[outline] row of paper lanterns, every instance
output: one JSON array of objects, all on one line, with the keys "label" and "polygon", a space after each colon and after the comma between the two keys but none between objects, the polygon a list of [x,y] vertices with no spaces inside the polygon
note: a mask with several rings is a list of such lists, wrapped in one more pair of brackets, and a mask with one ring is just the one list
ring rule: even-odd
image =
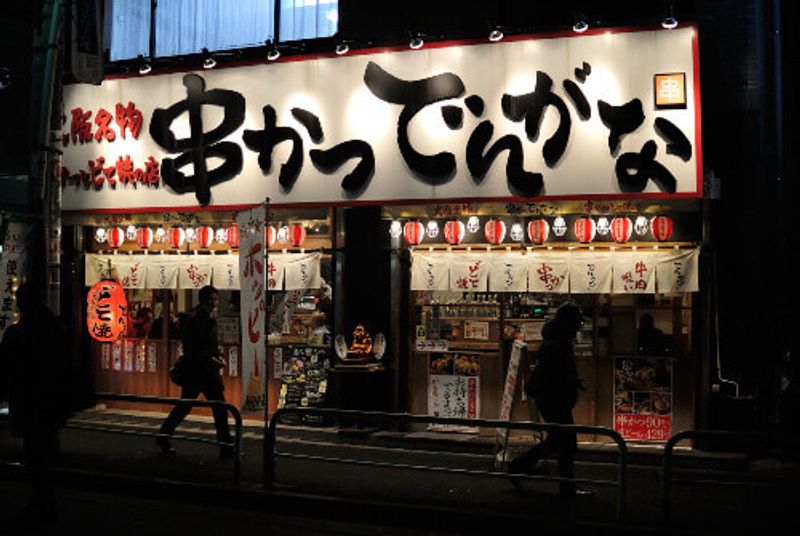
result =
[{"label": "row of paper lanterns", "polygon": [[[215,243],[228,245],[233,248],[239,248],[239,229],[237,225],[233,224],[226,227],[214,228],[210,226],[192,227],[182,227],[176,226],[168,228],[159,227],[154,229],[148,226],[138,227],[132,225],[123,230],[121,227],[99,228],[95,230],[95,239],[98,243],[107,244],[113,249],[119,248],[125,241],[134,242],[143,249],[147,249],[155,243],[166,244],[173,248],[180,248],[189,243],[196,243],[202,248],[209,248]],[[299,248],[307,237],[305,227],[301,224],[294,224],[277,228],[271,225],[265,227],[265,241],[268,247],[272,247],[276,241]]]},{"label": "row of paper lanterns", "polygon": [[[657,216],[650,219],[640,215],[635,221],[627,217],[615,217],[610,220],[606,217],[594,218],[586,216],[578,218],[573,222],[573,232],[576,240],[581,243],[591,243],[598,236],[610,236],[616,243],[627,243],[633,235],[644,236],[650,231],[657,242],[665,242],[671,238],[673,231],[673,220],[667,216]],[[391,222],[390,236],[398,239],[401,233],[408,245],[419,245],[425,238],[434,239],[440,234],[438,221],[432,220],[425,225],[418,221],[409,221],[403,225],[398,221]],[[559,216],[554,219],[552,225],[544,218],[532,219],[527,226],[527,235],[530,242],[536,246],[546,243],[551,232],[557,237],[562,237],[567,233],[568,227],[565,219]],[[460,220],[447,221],[444,225],[444,238],[450,245],[457,245],[463,242],[467,232],[476,233],[480,228],[480,223],[477,217],[472,216],[466,225]],[[488,243],[498,245],[504,242],[507,232],[507,225],[503,220],[491,219],[484,224],[484,236]],[[513,242],[521,242],[524,238],[524,229],[521,223],[516,223],[511,226],[509,237]]]}]

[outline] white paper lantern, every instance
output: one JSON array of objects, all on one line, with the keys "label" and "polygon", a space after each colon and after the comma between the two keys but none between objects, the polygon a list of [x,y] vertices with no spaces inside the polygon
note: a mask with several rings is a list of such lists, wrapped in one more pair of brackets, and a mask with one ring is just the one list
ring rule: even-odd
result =
[{"label": "white paper lantern", "polygon": [[98,228],[95,233],[95,239],[97,243],[101,243],[101,244],[106,242],[108,238],[108,236],[107,232],[105,228]]},{"label": "white paper lantern", "polygon": [[466,227],[469,232],[475,234],[480,228],[480,219],[476,216],[471,216],[468,220]]},{"label": "white paper lantern", "polygon": [[552,230],[553,229],[554,234],[558,237],[562,237],[566,234],[567,230],[567,226],[566,222],[564,218],[559,216],[554,219]]},{"label": "white paper lantern", "polygon": [[432,239],[436,238],[439,234],[439,227],[438,222],[434,220],[430,220],[427,224],[426,229],[426,233],[428,237]]},{"label": "white paper lantern", "polygon": [[402,225],[399,220],[394,220],[391,224],[389,229],[389,233],[392,238],[399,238],[402,233]]},{"label": "white paper lantern", "polygon": [[137,228],[133,225],[129,225],[126,229],[125,233],[126,239],[130,241],[134,241],[136,240],[136,236]]}]

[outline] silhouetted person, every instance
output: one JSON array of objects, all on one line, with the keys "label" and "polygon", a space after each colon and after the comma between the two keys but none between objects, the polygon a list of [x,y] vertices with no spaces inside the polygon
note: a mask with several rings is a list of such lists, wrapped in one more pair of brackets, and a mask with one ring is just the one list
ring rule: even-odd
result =
[{"label": "silhouetted person", "polygon": [[66,376],[69,366],[69,355],[64,351],[67,346],[65,333],[61,327],[58,317],[49,310],[41,294],[31,284],[21,284],[16,293],[17,305],[20,317],[18,323],[7,328],[0,346],[0,391],[8,394],[10,430],[13,435],[22,437],[24,461],[32,488],[31,499],[27,507],[35,522],[54,522],[56,515],[56,504],[54,490],[50,481],[49,469],[55,461],[59,448],[59,429],[65,422],[67,415]]},{"label": "silhouetted person", "polygon": [[640,318],[637,333],[637,350],[639,355],[652,356],[662,356],[669,355],[671,351],[671,346],[669,338],[659,329],[655,327],[654,320],[651,314],[643,314]]},{"label": "silhouetted person", "polygon": [[[575,337],[583,322],[583,318],[579,308],[575,303],[567,302],[559,307],[554,318],[546,323],[542,331],[543,338],[535,363],[536,370],[526,384],[526,393],[535,399],[537,409],[545,422],[571,425],[574,424],[572,410],[577,402],[579,390],[584,389],[578,376],[573,346]],[[577,445],[575,433],[559,431],[548,432],[545,440],[534,445],[528,452],[509,463],[508,471],[514,473],[522,473],[532,470],[541,458],[558,453],[559,473],[562,478],[574,478],[574,458]],[[576,487],[570,482],[559,484],[562,497],[571,497]]]},{"label": "silhouetted person", "polygon": [[[185,328],[183,340],[183,359],[187,360],[189,378],[182,387],[181,399],[195,399],[202,392],[206,399],[224,401],[224,388],[220,372],[223,363],[220,357],[219,350],[217,321],[214,316],[219,302],[218,292],[213,286],[205,286],[199,292],[199,303],[194,313],[188,320]],[[178,404],[172,410],[162,425],[160,431],[163,436],[158,437],[156,441],[164,454],[172,455],[175,451],[170,442],[169,437],[178,425],[192,409],[189,404]],[[214,407],[213,412],[218,442],[227,443],[221,449],[221,458],[230,458],[233,454],[232,441],[227,418],[227,409]]]}]

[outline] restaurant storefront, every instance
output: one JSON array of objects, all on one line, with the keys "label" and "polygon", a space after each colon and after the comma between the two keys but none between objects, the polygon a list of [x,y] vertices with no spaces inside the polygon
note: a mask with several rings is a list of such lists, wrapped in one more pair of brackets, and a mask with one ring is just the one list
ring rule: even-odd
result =
[{"label": "restaurant storefront", "polygon": [[[652,28],[597,30],[578,35],[519,36],[499,43],[451,42],[420,50],[389,49],[211,70],[113,78],[98,86],[72,85],[65,89],[62,184],[64,222],[74,238],[79,283],[87,289],[109,275],[126,287],[129,322],[120,338],[91,342],[98,390],[148,395],[177,395],[166,371],[180,353],[180,323],[196,304],[198,288],[209,283],[221,290],[219,320],[227,398],[253,416],[285,405],[355,407],[494,419],[500,414],[512,340],[524,340],[529,352],[536,351],[545,319],[566,299],[579,302],[586,318],[575,349],[586,387],[575,413],[577,422],[615,427],[630,439],[659,440],[694,424],[696,375],[709,356],[698,355],[694,338],[701,282],[702,162],[696,29],[689,26],[671,31]],[[636,332],[649,322],[664,335],[647,347]],[[510,418],[529,418],[517,392]]]}]

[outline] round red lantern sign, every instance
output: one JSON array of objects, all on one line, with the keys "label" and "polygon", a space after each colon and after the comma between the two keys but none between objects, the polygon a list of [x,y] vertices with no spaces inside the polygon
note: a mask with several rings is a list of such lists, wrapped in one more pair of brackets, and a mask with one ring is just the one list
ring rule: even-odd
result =
[{"label": "round red lantern sign", "polygon": [[201,248],[207,248],[211,246],[214,240],[215,234],[214,229],[209,226],[204,226],[197,229],[196,238]]},{"label": "round red lantern sign", "polygon": [[403,234],[405,240],[408,245],[418,245],[423,240],[425,233],[424,225],[421,222],[415,221],[413,222],[408,222],[404,225]]},{"label": "round red lantern sign", "polygon": [[547,241],[549,234],[549,225],[547,221],[543,219],[535,219],[528,223],[528,235],[531,242],[536,245],[541,245]]},{"label": "round red lantern sign", "polygon": [[90,335],[96,340],[103,342],[112,342],[116,340],[125,332],[127,316],[127,301],[124,289],[117,281],[110,279],[104,279],[94,285],[89,291],[87,297],[87,327]]},{"label": "round red lantern sign", "polygon": [[138,245],[142,248],[146,249],[150,247],[153,243],[154,235],[153,231],[148,227],[144,227],[136,229],[136,241]]},{"label": "round red lantern sign", "polygon": [[305,227],[301,224],[294,224],[289,227],[289,241],[293,246],[298,247],[302,245],[306,238],[306,232]]},{"label": "round red lantern sign", "polygon": [[657,216],[651,220],[651,230],[657,241],[662,242],[669,240],[671,238],[673,231],[673,223],[670,217],[664,216]]},{"label": "round red lantern sign", "polygon": [[574,224],[574,232],[577,240],[582,243],[589,243],[594,239],[596,231],[596,225],[593,219],[589,217],[581,217],[576,220]]},{"label": "round red lantern sign", "polygon": [[506,232],[506,225],[503,221],[491,219],[486,224],[484,228],[486,240],[493,244],[499,244],[503,242]]},{"label": "round red lantern sign", "polygon": [[265,230],[266,241],[267,249],[273,246],[276,240],[277,232],[274,226],[268,225]]},{"label": "round red lantern sign", "polygon": [[230,247],[234,248],[238,248],[240,240],[239,239],[239,230],[238,225],[234,224],[227,227],[227,240]]},{"label": "round red lantern sign", "polygon": [[168,232],[169,242],[172,248],[178,248],[182,247],[185,242],[186,238],[186,234],[184,229],[180,227],[171,227]]},{"label": "round red lantern sign", "polygon": [[630,219],[626,217],[616,217],[612,219],[610,226],[610,232],[614,241],[618,243],[626,243],[631,237],[633,229],[633,225]]},{"label": "round red lantern sign", "polygon": [[444,233],[446,239],[449,244],[454,245],[460,244],[463,240],[466,232],[466,228],[463,222],[456,220],[445,222]]},{"label": "round red lantern sign", "polygon": [[125,231],[119,227],[115,227],[108,230],[107,237],[107,241],[110,247],[115,248],[115,249],[121,246],[125,239]]}]

